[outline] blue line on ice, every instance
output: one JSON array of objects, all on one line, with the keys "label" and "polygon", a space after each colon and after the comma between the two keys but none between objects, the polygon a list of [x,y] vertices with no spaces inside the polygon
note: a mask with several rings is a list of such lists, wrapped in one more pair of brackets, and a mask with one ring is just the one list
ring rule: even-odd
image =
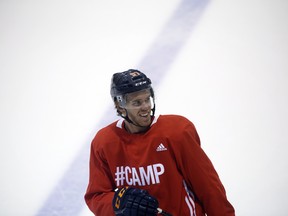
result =
[{"label": "blue line on ice", "polygon": [[[160,33],[156,38],[154,42],[148,50],[146,54],[139,63],[138,68],[147,74],[152,79],[154,87],[160,85],[161,77],[164,77],[165,73],[168,71],[174,60],[179,53],[191,34],[198,20],[209,2],[209,0],[182,0]],[[53,189],[45,202],[38,212],[36,216],[72,216],[79,215],[84,206],[84,195],[88,181],[85,177],[88,176],[88,165],[89,157],[90,141],[87,141],[73,161],[71,165],[57,184]],[[113,120],[113,116],[107,111],[106,115],[101,119],[99,125],[105,125],[109,123]]]}]

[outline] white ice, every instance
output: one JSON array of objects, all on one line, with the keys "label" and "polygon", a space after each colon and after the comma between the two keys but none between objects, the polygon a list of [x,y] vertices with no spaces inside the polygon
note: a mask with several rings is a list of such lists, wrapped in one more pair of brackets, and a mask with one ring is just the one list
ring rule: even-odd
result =
[{"label": "white ice", "polygon": [[[26,1],[0,1],[0,172],[0,216],[28,216],[36,214],[84,145],[90,142],[105,116],[110,109],[110,115],[115,115],[109,95],[110,78],[113,73],[138,66],[140,62],[179,4],[181,0],[137,1],[128,0],[82,1],[47,0],[41,1],[32,0]],[[287,156],[288,130],[288,2],[281,0],[244,0],[240,1],[214,0],[209,3],[191,33],[187,42],[163,76],[158,78],[159,85],[155,86],[157,105],[157,114],[173,113],[187,116],[196,126],[202,141],[202,146],[213,162],[227,191],[228,198],[234,206],[238,216],[287,216],[288,209],[286,195],[288,191],[288,161]],[[83,199],[83,207],[79,215],[88,216],[93,214],[87,209]],[[61,213],[51,209],[51,215],[61,215]],[[78,177],[88,179],[87,175]]]}]

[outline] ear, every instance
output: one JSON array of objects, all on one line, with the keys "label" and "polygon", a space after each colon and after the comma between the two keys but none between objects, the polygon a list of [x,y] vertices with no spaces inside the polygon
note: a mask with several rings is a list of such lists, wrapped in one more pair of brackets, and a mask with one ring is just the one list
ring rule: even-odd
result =
[{"label": "ear", "polygon": [[126,112],[125,109],[121,106],[120,105],[118,101],[115,101],[115,105],[114,103],[115,107],[115,108],[120,115],[121,116],[126,116]]}]

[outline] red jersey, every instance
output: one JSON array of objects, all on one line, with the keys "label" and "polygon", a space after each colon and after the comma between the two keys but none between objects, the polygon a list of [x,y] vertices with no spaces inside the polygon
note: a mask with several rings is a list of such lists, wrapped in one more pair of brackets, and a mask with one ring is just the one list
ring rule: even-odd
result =
[{"label": "red jersey", "polygon": [[193,123],[184,117],[175,115],[161,115],[154,118],[150,128],[146,133],[131,134],[126,131],[123,126],[123,119],[115,122],[100,130],[96,135],[91,144],[90,167],[89,183],[85,196],[85,200],[88,206],[93,213],[98,216],[111,216],[115,215],[112,208],[112,201],[114,194],[114,189],[126,186],[130,186],[146,190],[159,201],[159,207],[175,216],[204,216],[205,212],[209,216],[235,216],[234,209],[227,199],[225,190],[210,160],[200,146],[200,140]]}]

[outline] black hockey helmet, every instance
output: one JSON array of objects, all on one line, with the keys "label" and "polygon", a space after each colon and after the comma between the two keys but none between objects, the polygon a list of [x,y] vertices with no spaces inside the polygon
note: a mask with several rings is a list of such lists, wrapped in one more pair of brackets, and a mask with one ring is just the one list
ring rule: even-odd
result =
[{"label": "black hockey helmet", "polygon": [[[126,71],[113,74],[111,82],[111,88],[110,93],[113,100],[114,101],[118,100],[124,96],[125,94],[134,92],[146,89],[150,89],[152,90],[151,83],[152,85],[151,81],[145,74],[138,70],[134,69],[130,69]],[[154,96],[152,91],[151,91],[152,97]]]}]

